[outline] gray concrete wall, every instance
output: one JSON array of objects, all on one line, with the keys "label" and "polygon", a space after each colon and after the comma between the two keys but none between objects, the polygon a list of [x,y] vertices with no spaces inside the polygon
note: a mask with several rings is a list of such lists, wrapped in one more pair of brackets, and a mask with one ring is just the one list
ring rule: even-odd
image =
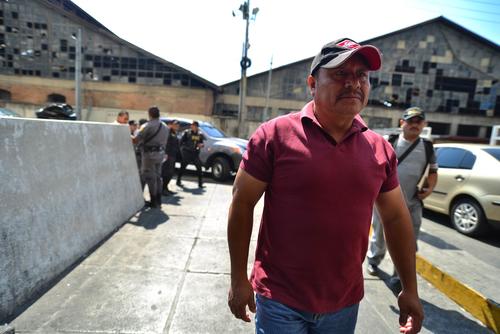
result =
[{"label": "gray concrete wall", "polygon": [[129,135],[128,127],[110,124],[11,118],[0,118],[0,320],[10,315],[18,307],[34,296],[37,292],[69,267],[143,206],[143,200],[135,157]]}]

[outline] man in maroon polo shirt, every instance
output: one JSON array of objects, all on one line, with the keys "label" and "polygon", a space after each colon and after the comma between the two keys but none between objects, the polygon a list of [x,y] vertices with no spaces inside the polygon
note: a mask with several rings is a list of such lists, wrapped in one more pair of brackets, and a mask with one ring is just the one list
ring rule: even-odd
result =
[{"label": "man in maroon polo shirt", "polygon": [[[359,303],[364,293],[363,286],[362,263],[366,254],[373,205],[376,204],[383,222],[388,247],[401,279],[403,289],[398,297],[401,331],[408,333],[420,332],[424,313],[418,297],[415,268],[415,251],[411,221],[398,183],[396,158],[392,148],[383,138],[368,129],[358,115],[367,104],[370,87],[368,72],[380,69],[381,57],[379,49],[369,45],[362,46],[352,40],[344,38],[325,45],[314,59],[307,82],[313,98],[301,111],[273,119],[261,125],[252,136],[236,177],[228,221],[228,239],[231,262],[231,286],[229,291],[228,304],[235,317],[250,322],[246,307],[256,314],[257,333],[354,333]],[[258,239],[254,265],[250,280],[246,274],[254,206],[265,192],[264,209]]]}]

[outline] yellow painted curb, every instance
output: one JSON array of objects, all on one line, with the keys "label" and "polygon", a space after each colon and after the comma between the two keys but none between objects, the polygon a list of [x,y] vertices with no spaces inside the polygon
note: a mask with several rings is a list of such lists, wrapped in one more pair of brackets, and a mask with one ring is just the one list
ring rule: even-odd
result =
[{"label": "yellow painted curb", "polygon": [[416,259],[416,265],[417,273],[432,284],[438,289],[480,321],[486,326],[494,331],[495,333],[500,334],[500,304],[485,297],[478,292],[457,280],[417,254]]}]

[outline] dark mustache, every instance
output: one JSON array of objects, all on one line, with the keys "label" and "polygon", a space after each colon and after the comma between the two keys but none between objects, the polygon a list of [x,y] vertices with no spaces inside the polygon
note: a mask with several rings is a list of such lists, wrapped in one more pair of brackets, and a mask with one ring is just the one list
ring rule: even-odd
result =
[{"label": "dark mustache", "polygon": [[343,90],[338,96],[338,98],[341,98],[350,96],[354,96],[358,97],[362,100],[364,100],[364,93],[360,90],[355,90],[357,91],[351,90]]}]

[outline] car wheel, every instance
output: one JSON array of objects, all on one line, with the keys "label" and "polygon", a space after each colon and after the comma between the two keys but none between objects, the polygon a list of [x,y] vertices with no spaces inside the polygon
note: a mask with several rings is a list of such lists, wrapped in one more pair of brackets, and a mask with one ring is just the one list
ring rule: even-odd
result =
[{"label": "car wheel", "polygon": [[225,181],[230,175],[230,165],[226,158],[220,157],[216,157],[218,158],[215,158],[211,166],[212,174],[213,179],[217,181]]},{"label": "car wheel", "polygon": [[487,222],[483,211],[480,205],[472,199],[467,198],[463,198],[456,201],[452,207],[450,214],[450,218],[454,228],[461,233],[470,236],[476,236],[484,233],[487,229]]}]

